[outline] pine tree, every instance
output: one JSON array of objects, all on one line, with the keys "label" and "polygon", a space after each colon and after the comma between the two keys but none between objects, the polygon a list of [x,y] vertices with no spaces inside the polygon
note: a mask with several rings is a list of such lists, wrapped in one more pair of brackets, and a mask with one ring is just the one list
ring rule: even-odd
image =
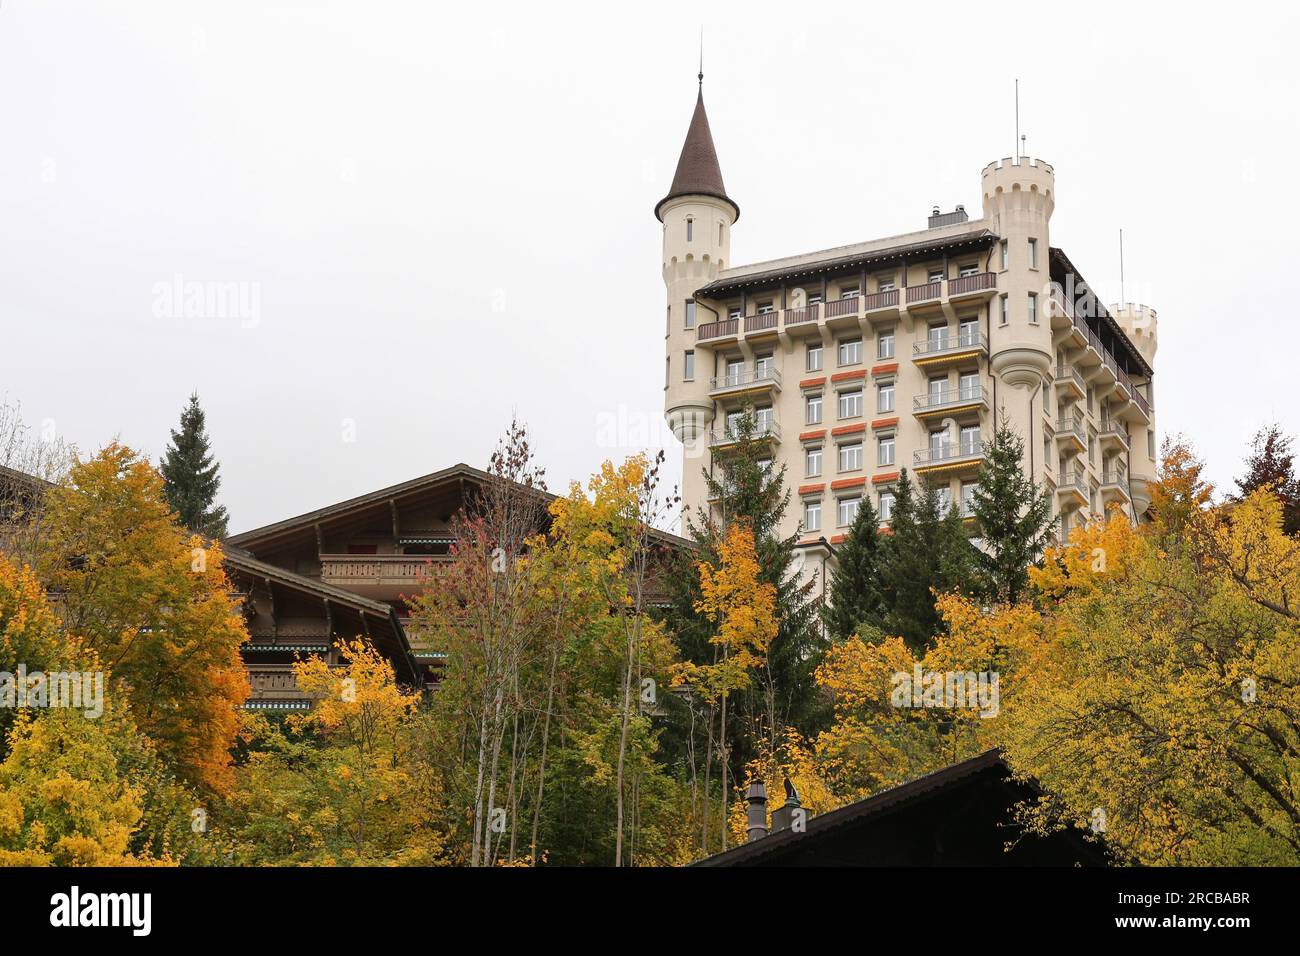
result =
[{"label": "pine tree", "polygon": [[878,528],[879,519],[869,497],[864,496],[845,541],[837,550],[837,568],[832,575],[830,585],[830,604],[823,609],[823,619],[832,640],[843,640],[868,628],[879,628],[883,623],[885,609],[881,579],[884,551]]},{"label": "pine tree", "polygon": [[172,430],[170,440],[159,469],[165,483],[164,494],[167,501],[178,514],[181,524],[195,533],[212,538],[221,538],[226,535],[228,515],[224,506],[213,506],[220,485],[219,466],[213,458],[205,428],[205,416],[199,404],[197,394],[192,394],[181,416],[179,431]]},{"label": "pine tree", "polygon": [[728,719],[733,779],[742,779],[744,765],[756,754],[755,742],[779,733],[789,724],[808,734],[817,731],[829,714],[819,700],[813,675],[826,647],[812,593],[816,582],[798,574],[797,534],[781,537],[778,530],[791,500],[785,484],[785,467],[775,468],[767,464],[772,453],[765,439],[755,437],[756,421],[748,406],[734,428],[735,442],[724,455],[714,456],[716,474],[705,473],[709,502],[686,517],[686,533],[697,545],[697,554],[680,554],[669,566],[664,582],[670,604],[664,615],[676,637],[683,658],[699,665],[713,664],[712,626],[694,609],[701,596],[697,562],[703,560],[718,568],[728,525],[743,520],[753,532],[761,582],[776,588],[777,636],[769,646],[763,673],[755,679],[755,689],[734,701],[735,719]]},{"label": "pine tree", "polygon": [[891,531],[882,568],[883,597],[886,608],[883,631],[899,636],[916,652],[922,653],[940,629],[941,617],[936,607],[935,594],[952,591],[971,592],[977,579],[975,550],[966,536],[960,512],[956,508],[943,509],[936,487],[917,489],[904,468],[900,474],[891,521]]},{"label": "pine tree", "polygon": [[991,440],[985,447],[985,457],[972,498],[972,509],[985,546],[977,554],[989,596],[1000,601],[1015,602],[1028,585],[1028,567],[1039,558],[1048,540],[1052,518],[1051,493],[1031,480],[1022,467],[1024,444],[1019,435],[1004,421],[998,425]]},{"label": "pine tree", "polygon": [[1275,423],[1259,430],[1253,438],[1251,455],[1246,460],[1246,475],[1236,480],[1239,493],[1238,500],[1244,499],[1259,488],[1267,487],[1281,499],[1283,508],[1283,529],[1286,534],[1294,536],[1300,533],[1300,482],[1294,474],[1294,455],[1291,449],[1293,438],[1285,434],[1279,425]]}]

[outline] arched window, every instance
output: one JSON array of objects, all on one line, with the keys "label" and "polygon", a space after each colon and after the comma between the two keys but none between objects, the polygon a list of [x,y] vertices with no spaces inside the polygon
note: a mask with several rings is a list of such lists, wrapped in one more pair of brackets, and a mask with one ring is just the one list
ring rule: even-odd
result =
[{"label": "arched window", "polygon": [[688,242],[693,241],[693,218],[686,218],[686,238]]}]

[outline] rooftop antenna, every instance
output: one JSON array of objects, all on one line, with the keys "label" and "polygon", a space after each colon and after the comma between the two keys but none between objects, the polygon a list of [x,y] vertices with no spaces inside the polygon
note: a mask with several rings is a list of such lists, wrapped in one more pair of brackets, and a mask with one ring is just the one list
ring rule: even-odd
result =
[{"label": "rooftop antenna", "polygon": [[1123,240],[1123,231],[1121,227],[1119,230],[1119,255],[1121,292],[1120,299],[1120,307],[1122,310],[1125,306],[1124,279],[1124,263]]},{"label": "rooftop antenna", "polygon": [[1019,161],[1021,144],[1019,112],[1018,77],[1015,80],[1015,118],[1016,134],[1015,165],[1019,165]]}]

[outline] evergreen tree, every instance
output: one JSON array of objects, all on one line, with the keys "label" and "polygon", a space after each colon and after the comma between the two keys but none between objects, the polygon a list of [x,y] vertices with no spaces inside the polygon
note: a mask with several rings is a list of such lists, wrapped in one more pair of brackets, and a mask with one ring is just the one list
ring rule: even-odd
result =
[{"label": "evergreen tree", "polygon": [[915,651],[921,653],[940,630],[941,619],[935,605],[935,594],[951,591],[970,593],[977,578],[975,550],[967,538],[960,512],[954,508],[943,509],[936,487],[916,488],[904,468],[899,478],[881,577],[885,611],[882,630],[900,637]]},{"label": "evergreen tree", "polygon": [[1261,487],[1267,487],[1282,500],[1283,511],[1283,529],[1286,534],[1294,536],[1300,533],[1300,482],[1294,474],[1294,455],[1291,449],[1293,438],[1283,433],[1280,426],[1275,423],[1257,431],[1253,439],[1251,456],[1246,459],[1246,475],[1236,480],[1240,501]]},{"label": "evergreen tree", "polygon": [[193,532],[213,538],[226,536],[228,515],[224,506],[213,506],[220,485],[219,466],[213,458],[205,428],[205,416],[199,404],[197,394],[192,394],[180,420],[180,429],[171,431],[170,440],[159,469],[164,481],[164,495],[169,505],[177,512],[181,524]]},{"label": "evergreen tree", "polygon": [[1039,558],[1048,540],[1052,518],[1051,493],[1034,482],[1022,469],[1023,441],[1011,427],[1002,421],[985,449],[985,457],[972,498],[972,507],[985,547],[977,552],[988,595],[996,600],[1015,602],[1028,585],[1028,567]]},{"label": "evergreen tree", "polygon": [[882,625],[885,611],[881,579],[884,550],[878,528],[879,518],[869,496],[864,495],[846,539],[837,551],[837,568],[830,578],[830,605],[823,608],[823,620],[832,640],[843,640],[866,629],[878,628]]},{"label": "evergreen tree", "polygon": [[742,779],[744,765],[756,754],[755,742],[773,737],[790,724],[806,734],[817,732],[829,714],[819,702],[813,674],[826,647],[813,597],[816,582],[800,576],[801,559],[796,550],[797,534],[781,537],[778,529],[789,505],[790,493],[785,484],[785,467],[771,467],[771,449],[765,438],[755,436],[756,421],[748,406],[733,430],[736,442],[722,455],[714,455],[715,473],[704,472],[709,503],[697,507],[694,515],[686,515],[686,534],[696,543],[696,554],[680,553],[670,561],[664,582],[670,604],[664,613],[684,658],[700,665],[712,664],[715,647],[708,641],[715,628],[694,609],[701,596],[697,561],[706,561],[718,568],[720,548],[730,524],[743,519],[753,531],[760,581],[776,587],[777,636],[769,645],[765,667],[748,693],[733,698],[735,721],[729,719],[728,732],[734,779]]}]

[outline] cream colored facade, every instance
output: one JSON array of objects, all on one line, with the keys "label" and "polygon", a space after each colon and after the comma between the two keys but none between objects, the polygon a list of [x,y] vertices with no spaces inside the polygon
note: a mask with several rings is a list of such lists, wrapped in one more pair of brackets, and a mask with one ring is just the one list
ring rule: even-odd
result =
[{"label": "cream colored facade", "polygon": [[[752,402],[775,465],[784,465],[793,495],[785,533],[798,532],[804,550],[829,554],[850,525],[856,504],[865,495],[887,516],[900,471],[945,490],[954,507],[964,508],[994,426],[1005,419],[1025,441],[1024,469],[1052,490],[1058,534],[1114,505],[1138,521],[1149,506],[1156,451],[1152,366],[1156,349],[1156,312],[1144,306],[1103,307],[1066,255],[1052,244],[1050,228],[1056,193],[1054,169],[1044,161],[1027,158],[990,163],[981,173],[982,216],[970,220],[963,211],[932,216],[930,229],[777,260],[733,267],[729,249],[739,210],[720,182],[691,194],[675,187],[657,209],[663,224],[663,276],[667,290],[665,415],[676,436],[686,445],[683,502],[691,510],[708,495],[701,469],[715,469],[731,438],[727,422]],[[682,163],[698,133],[694,122]]]}]

